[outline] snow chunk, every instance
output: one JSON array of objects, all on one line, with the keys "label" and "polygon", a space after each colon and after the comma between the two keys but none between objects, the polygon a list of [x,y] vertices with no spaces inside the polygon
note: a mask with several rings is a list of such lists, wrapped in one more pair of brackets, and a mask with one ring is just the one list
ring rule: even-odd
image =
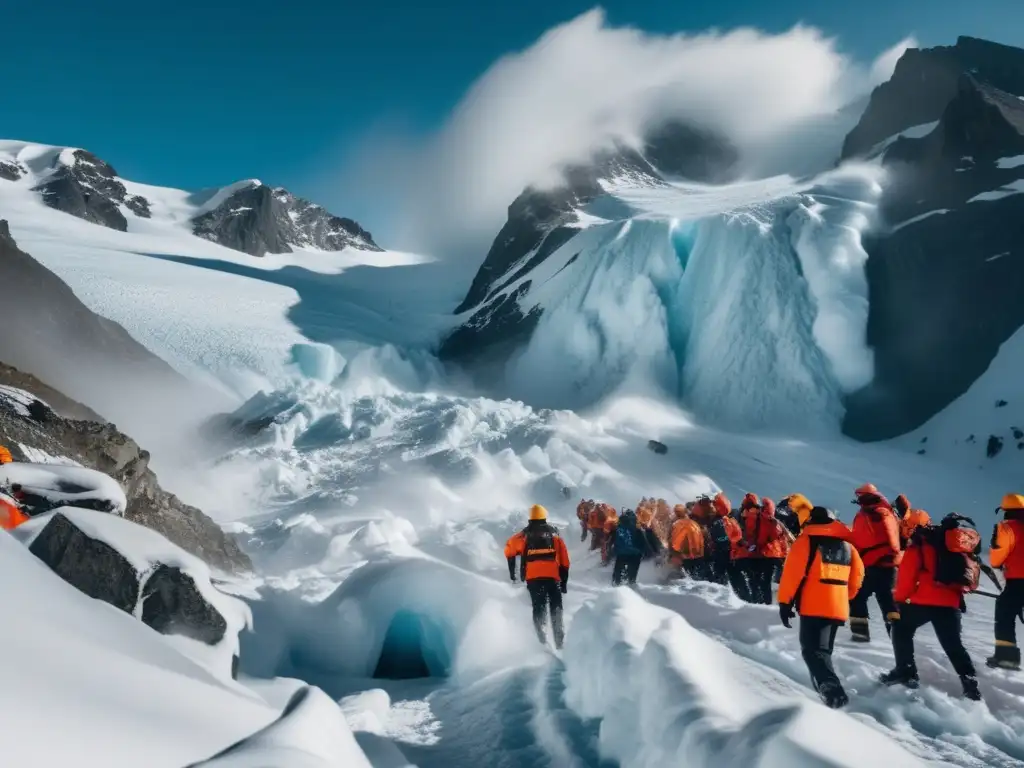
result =
[{"label": "snow chunk", "polygon": [[124,492],[115,480],[102,472],[77,466],[62,466],[52,463],[29,463],[15,462],[0,466],[0,485],[20,484],[26,493],[42,497],[54,505],[85,506],[91,509],[101,508],[102,512],[110,512],[122,516],[126,510],[127,502]]},{"label": "snow chunk", "polygon": [[996,164],[999,169],[1013,169],[1024,165],[1024,154],[1015,156],[1002,158],[998,160]]},{"label": "snow chunk", "polygon": [[603,756],[617,760],[625,768],[661,768],[668,765],[706,766],[741,765],[753,768],[786,768],[797,765],[823,765],[853,768],[863,766],[866,753],[875,764],[908,768],[922,764],[885,735],[845,713],[830,710],[808,696],[807,691],[772,670],[739,657],[723,645],[692,627],[679,615],[651,605],[629,590],[619,589],[607,593],[580,608],[570,628],[565,651],[566,704],[583,718],[601,719],[599,746]]},{"label": "snow chunk", "polygon": [[54,456],[41,449],[19,443],[19,447],[22,453],[30,463],[64,466],[81,467],[80,463],[66,456]]},{"label": "snow chunk", "polygon": [[24,418],[31,418],[31,413],[30,408],[33,404],[38,402],[52,410],[49,405],[34,395],[28,392],[17,388],[4,385],[0,385],[0,403]]},{"label": "snow chunk", "polygon": [[338,706],[319,689],[307,686],[295,694],[279,719],[265,728],[208,760],[194,765],[193,768],[267,768],[271,766],[300,768],[373,768],[356,742]]}]

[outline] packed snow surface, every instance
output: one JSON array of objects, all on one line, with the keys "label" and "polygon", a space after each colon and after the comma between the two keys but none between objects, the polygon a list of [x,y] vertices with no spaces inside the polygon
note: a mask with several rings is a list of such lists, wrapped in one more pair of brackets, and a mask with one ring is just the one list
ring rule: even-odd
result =
[{"label": "packed snow surface", "polygon": [[0,486],[9,487],[13,484],[20,484],[25,492],[44,499],[54,506],[88,506],[121,515],[125,512],[127,505],[125,494],[119,484],[108,475],[91,469],[50,462],[38,463],[16,462],[0,466]]}]

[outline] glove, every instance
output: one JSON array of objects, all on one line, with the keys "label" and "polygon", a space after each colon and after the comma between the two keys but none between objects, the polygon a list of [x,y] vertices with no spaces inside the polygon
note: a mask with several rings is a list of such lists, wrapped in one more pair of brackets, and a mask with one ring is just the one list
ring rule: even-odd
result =
[{"label": "glove", "polygon": [[560,590],[562,594],[566,594],[567,592],[567,582],[563,580],[560,584]]},{"label": "glove", "polygon": [[780,603],[779,608],[780,618],[783,625],[787,628],[791,628],[790,620],[796,616],[792,605],[788,603]]}]

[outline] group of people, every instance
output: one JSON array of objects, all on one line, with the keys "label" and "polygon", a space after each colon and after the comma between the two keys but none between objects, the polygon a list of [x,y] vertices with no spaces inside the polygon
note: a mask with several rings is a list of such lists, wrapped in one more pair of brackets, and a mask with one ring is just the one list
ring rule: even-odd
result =
[{"label": "group of people", "polygon": [[[831,661],[838,629],[849,621],[852,642],[870,643],[869,604],[874,597],[893,647],[895,666],[879,679],[885,685],[919,686],[914,649],[915,631],[930,623],[960,680],[966,698],[981,699],[974,665],[962,641],[962,613],[966,610],[965,595],[978,590],[982,571],[988,574],[1000,589],[995,606],[995,653],[985,661],[989,667],[1020,671],[1021,657],[1016,641],[1016,619],[1024,620],[1024,494],[1006,494],[997,510],[1003,516],[992,532],[989,568],[981,559],[981,537],[971,520],[953,512],[936,523],[901,494],[893,505],[872,483],[855,489],[856,516],[848,528],[832,510],[814,504],[799,492],[776,504],[748,492],[736,510],[722,492],[670,508],[663,499],[643,499],[636,509],[618,512],[608,504],[582,499],[577,508],[583,542],[590,536],[592,550],[600,550],[603,564],[614,563],[612,584],[635,584],[641,560],[652,557],[661,563],[667,575],[729,584],[739,597],[752,603],[772,604],[772,580],[778,580],[779,616],[786,627],[799,614],[799,642],[815,689],[826,705],[839,708],[849,701]],[[522,558],[520,574],[530,588],[538,637],[545,643],[546,613],[550,610],[557,648],[564,637],[561,596],[566,590],[570,560],[564,543],[547,521],[547,510],[535,505],[528,527],[510,539],[505,549],[513,582],[517,555]],[[993,569],[1002,569],[1006,585],[1001,585]]]}]

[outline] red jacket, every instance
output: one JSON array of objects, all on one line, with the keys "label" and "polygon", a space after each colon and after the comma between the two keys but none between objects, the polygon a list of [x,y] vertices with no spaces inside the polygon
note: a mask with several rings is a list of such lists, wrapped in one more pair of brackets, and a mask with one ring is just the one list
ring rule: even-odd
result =
[{"label": "red jacket", "polygon": [[962,593],[961,588],[937,583],[933,578],[937,565],[937,554],[933,545],[923,541],[914,541],[907,550],[898,571],[897,583],[893,596],[897,603],[908,603],[916,605],[960,608]]},{"label": "red jacket", "polygon": [[902,556],[899,534],[899,521],[888,503],[884,502],[870,507],[861,507],[854,519],[851,542],[857,548],[866,567],[897,567]]}]

